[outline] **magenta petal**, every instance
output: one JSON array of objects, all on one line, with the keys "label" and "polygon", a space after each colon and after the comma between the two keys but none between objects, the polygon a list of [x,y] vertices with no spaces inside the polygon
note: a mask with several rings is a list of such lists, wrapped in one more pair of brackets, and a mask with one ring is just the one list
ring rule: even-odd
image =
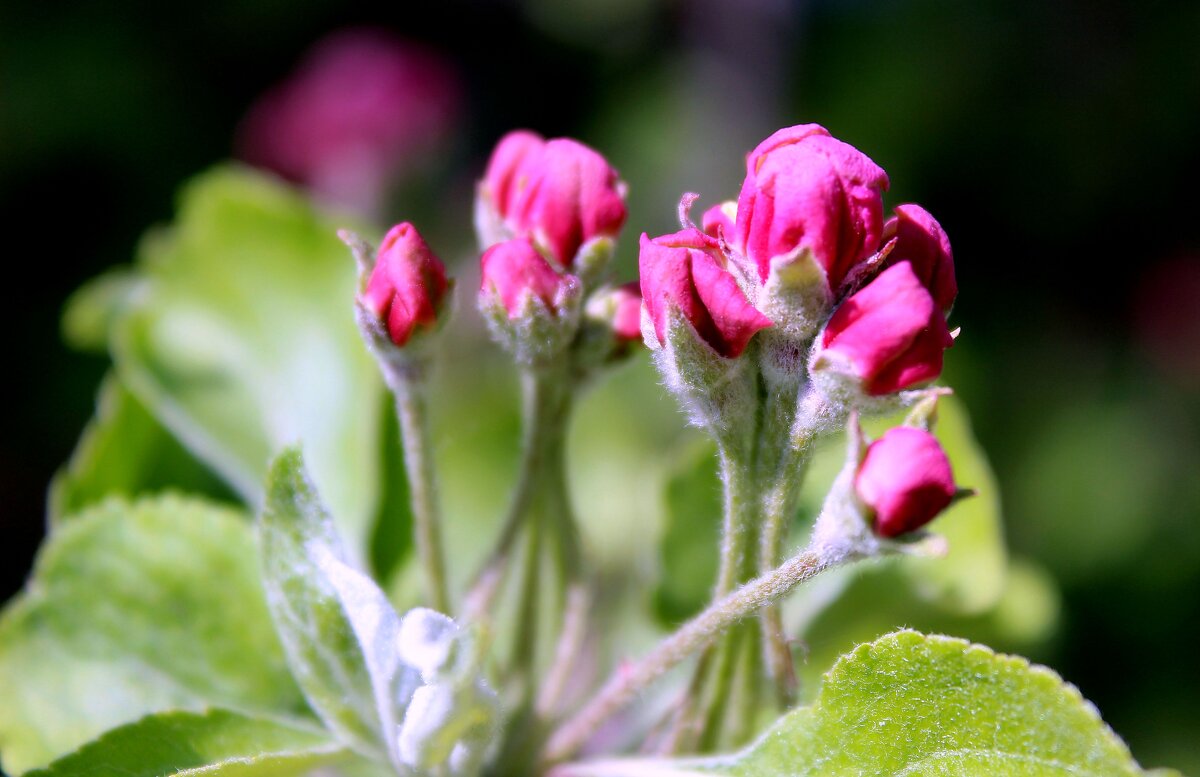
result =
[{"label": "magenta petal", "polygon": [[715,238],[723,238],[731,241],[734,237],[734,224],[725,211],[721,203],[711,207],[702,214],[702,230],[705,234]]},{"label": "magenta petal", "polygon": [[448,288],[444,267],[412,225],[406,222],[393,226],[381,244],[374,267],[360,301],[385,322],[391,339],[398,346],[404,346],[418,326],[432,327],[435,323],[438,308]]},{"label": "magenta petal", "polygon": [[855,488],[860,498],[875,514],[874,530],[882,536],[892,537],[921,528],[949,505],[957,490],[949,461],[935,437],[927,432],[910,427],[895,427],[870,445],[855,477]]},{"label": "magenta petal", "polygon": [[957,288],[952,251],[948,237],[936,219],[919,205],[907,204],[895,207],[895,216],[886,223],[884,232],[885,240],[895,236],[896,243],[888,258],[889,263],[907,261],[911,263],[917,276],[930,292],[938,306],[943,310],[949,310],[957,294]]},{"label": "magenta petal", "polygon": [[892,393],[935,378],[941,373],[943,351],[952,344],[944,319],[929,293],[917,278],[909,262],[903,262],[887,269],[861,290],[843,302],[827,324],[822,340],[823,350],[852,365],[866,393],[876,395]]},{"label": "magenta petal", "polygon": [[524,165],[538,154],[545,145],[545,141],[537,134],[528,130],[516,130],[505,135],[496,146],[489,161],[483,181],[498,212],[503,216],[509,213],[516,195],[528,182],[522,180]]},{"label": "magenta petal", "polygon": [[[616,236],[626,217],[626,208],[617,173],[599,153],[575,140],[560,138],[541,143],[537,136],[522,136],[514,140],[511,133],[502,143],[509,143],[511,148],[498,148],[492,159],[497,170],[495,189],[499,213],[516,235],[538,239],[561,267],[569,268],[580,247],[595,236]],[[517,167],[511,175],[504,174],[503,162]]]},{"label": "magenta petal", "polygon": [[809,248],[826,272],[832,291],[836,293],[850,269],[876,252],[882,233],[882,192],[888,188],[887,174],[859,150],[832,137],[818,125],[803,125],[778,131],[758,146],[748,159],[747,175],[739,196],[733,245],[757,265],[762,281],[768,277],[771,261],[801,248]]},{"label": "magenta petal", "polygon": [[772,325],[772,321],[750,304],[731,274],[717,263],[710,253],[702,251],[691,251],[692,274],[698,296],[708,312],[720,343],[709,341],[720,354],[728,358],[736,358],[744,351],[749,340],[755,333]]},{"label": "magenta petal", "polygon": [[643,297],[660,343],[664,340],[669,312],[673,308],[678,309],[700,337],[719,354],[727,358],[740,357],[753,333],[771,325],[770,321],[747,301],[731,274],[725,269],[717,242],[695,229],[688,229],[652,240],[643,234],[640,249],[640,272]]},{"label": "magenta petal", "polygon": [[530,292],[550,309],[554,310],[563,290],[572,283],[570,277],[557,272],[526,238],[516,238],[495,245],[485,251],[481,259],[482,287],[483,292],[494,290],[511,318],[518,316],[525,293]]}]

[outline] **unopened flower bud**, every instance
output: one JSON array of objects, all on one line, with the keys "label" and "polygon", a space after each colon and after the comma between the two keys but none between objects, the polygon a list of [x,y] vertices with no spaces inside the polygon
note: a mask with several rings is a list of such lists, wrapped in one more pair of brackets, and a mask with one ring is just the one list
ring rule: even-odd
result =
[{"label": "unopened flower bud", "polygon": [[640,278],[644,300],[643,335],[668,388],[675,394],[693,421],[710,432],[722,447],[743,449],[750,444],[749,435],[758,400],[753,359],[740,358],[755,333],[771,325],[771,321],[751,305],[726,267],[717,241],[692,227],[677,233],[652,239],[642,234],[640,253]]},{"label": "unopened flower bud", "polygon": [[555,357],[574,335],[577,328],[581,293],[577,278],[571,274],[561,273],[552,267],[527,238],[516,238],[492,246],[482,256],[479,304],[497,340],[523,363],[531,364]]},{"label": "unopened flower bud", "polygon": [[497,146],[480,187],[477,208],[477,224],[482,242],[487,246],[506,236],[529,237],[562,269],[574,269],[577,254],[590,242],[600,238],[614,238],[625,221],[624,185],[619,181],[617,173],[599,153],[575,140],[562,138],[546,141],[534,133],[522,130],[510,133]]},{"label": "unopened flower bud", "polygon": [[845,300],[835,312],[821,334],[809,368],[826,394],[836,395],[848,388],[854,393],[870,396],[886,395],[933,380],[941,374],[943,353],[953,342],[942,313],[929,293],[914,273],[910,263],[903,262],[887,269],[865,287]]},{"label": "unopened flower bud", "polygon": [[490,247],[481,258],[482,294],[494,293],[503,305],[510,319],[521,315],[530,298],[538,300],[551,312],[557,311],[563,296],[572,284],[570,276],[557,272],[527,239],[518,238]]},{"label": "unopened flower bud", "polygon": [[712,237],[728,240],[733,240],[736,211],[736,202],[727,201],[711,207],[702,214],[701,228],[704,233]]},{"label": "unopened flower bud", "polygon": [[958,490],[955,484],[949,460],[935,437],[926,431],[909,427],[895,427],[868,446],[854,479],[854,487],[858,497],[869,510],[874,533],[885,538],[895,537],[921,528],[935,517],[955,499]]},{"label": "unopened flower bud", "polygon": [[393,227],[386,235],[379,249],[375,263],[365,289],[359,297],[361,303],[384,324],[391,342],[398,347],[403,347],[417,331],[431,329],[436,325],[438,313],[448,288],[444,265],[433,253],[412,224],[405,222]]},{"label": "unopened flower bud", "polygon": [[770,275],[773,260],[791,261],[807,250],[823,271],[830,296],[835,299],[849,270],[876,252],[882,233],[882,193],[889,185],[886,173],[862,152],[830,136],[825,129],[813,123],[781,129],[762,142],[747,158],[747,173],[737,204],[736,221],[732,243],[758,270],[760,280],[765,283]]},{"label": "unopened flower bud", "polygon": [[886,260],[889,265],[906,261],[910,263],[917,277],[929,291],[938,307],[945,311],[949,311],[957,294],[957,288],[952,251],[948,237],[938,222],[921,205],[905,204],[895,208],[895,216],[885,224],[883,239],[885,243],[895,238],[895,242]]},{"label": "unopened flower bud", "polygon": [[642,299],[637,281],[614,287],[606,287],[598,290],[589,296],[585,305],[581,334],[573,345],[574,364],[581,376],[589,374],[593,369],[619,360],[630,354],[643,340],[641,325]]},{"label": "unopened flower bud", "polygon": [[635,281],[613,288],[598,292],[588,301],[587,310],[589,318],[603,321],[619,341],[626,342],[642,341],[641,318],[642,299],[639,282]]},{"label": "unopened flower bud", "polygon": [[772,322],[750,303],[726,267],[717,241],[695,229],[687,229],[651,240],[645,233],[641,238],[639,263],[642,293],[657,342],[664,344],[671,310],[678,311],[701,340],[722,357],[735,358],[741,355],[751,337],[760,330],[770,326]]}]

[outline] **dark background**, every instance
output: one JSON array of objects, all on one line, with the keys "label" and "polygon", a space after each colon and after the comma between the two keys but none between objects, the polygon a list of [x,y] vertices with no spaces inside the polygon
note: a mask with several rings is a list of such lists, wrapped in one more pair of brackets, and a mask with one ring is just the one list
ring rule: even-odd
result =
[{"label": "dark background", "polygon": [[[233,153],[235,129],[256,96],[285,77],[309,46],[332,29],[373,24],[438,48],[456,67],[463,83],[463,113],[424,185],[464,202],[497,136],[516,126],[576,136],[603,150],[631,183],[629,233],[666,231],[680,191],[699,190],[711,200],[736,194],[741,154],[779,126],[814,121],[867,152],[890,172],[890,203],[918,200],[939,218],[953,241],[962,293],[953,316],[966,338],[948,361],[947,381],[962,395],[1001,481],[1010,544],[1047,567],[1062,587],[1064,622],[1037,657],[1080,686],[1144,764],[1198,769],[1200,610],[1200,230],[1196,220],[1200,154],[1200,4],[1193,2],[946,0],[743,1],[579,0],[395,2],[384,12],[333,0],[225,0],[190,6],[124,0],[102,3],[3,0],[0,4],[0,221],[4,226],[4,410],[0,418],[0,601],[19,590],[41,536],[46,483],[68,456],[90,414],[105,358],[69,351],[60,338],[61,305],[75,288],[107,267],[129,261],[142,230],[170,218],[179,183]],[[632,239],[626,238],[622,260],[632,267]]]}]

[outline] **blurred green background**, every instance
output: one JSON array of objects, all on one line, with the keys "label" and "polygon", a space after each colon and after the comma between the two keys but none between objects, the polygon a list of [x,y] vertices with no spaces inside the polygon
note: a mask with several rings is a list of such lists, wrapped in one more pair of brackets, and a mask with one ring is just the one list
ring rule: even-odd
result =
[{"label": "blurred green background", "polygon": [[[175,192],[183,181],[235,153],[238,128],[257,97],[287,77],[311,45],[333,30],[369,24],[432,47],[456,75],[457,107],[433,154],[406,173],[384,218],[416,220],[437,250],[468,279],[474,259],[469,214],[472,187],[496,138],[514,126],[579,137],[605,153],[630,185],[630,216],[620,251],[625,277],[633,277],[637,233],[671,230],[679,193],[696,190],[709,202],[737,195],[743,153],[780,125],[817,121],[882,164],[893,179],[887,204],[918,200],[940,219],[954,244],[961,295],[952,318],[964,333],[948,356],[945,382],[957,389],[998,477],[1010,547],[1048,571],[1061,592],[1061,617],[1057,627],[1018,647],[1079,686],[1144,763],[1200,772],[1200,627],[1200,233],[1196,221],[1200,156],[1200,5],[1194,2],[877,0],[787,3],[780,0],[542,0],[389,4],[386,10],[328,0],[221,1],[190,7],[124,0],[103,3],[0,1],[0,215],[6,227],[8,278],[0,286],[7,326],[6,412],[0,419],[0,600],[19,589],[43,531],[45,488],[90,416],[107,359],[63,346],[59,320],[66,297],[85,280],[131,258],[142,231],[173,216]],[[682,417],[664,399],[656,435],[668,441],[682,434]],[[619,393],[583,410],[581,425],[620,412]],[[516,431],[504,418],[482,431],[508,440]],[[614,380],[653,381],[643,362]],[[511,375],[497,368],[494,383],[511,391]],[[464,348],[450,374],[475,357]]]}]

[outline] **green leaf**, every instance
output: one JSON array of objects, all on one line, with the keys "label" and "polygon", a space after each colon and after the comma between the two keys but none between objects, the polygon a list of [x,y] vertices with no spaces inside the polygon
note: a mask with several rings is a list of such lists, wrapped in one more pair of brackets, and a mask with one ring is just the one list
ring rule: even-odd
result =
[{"label": "green leaf", "polygon": [[203,713],[175,712],[156,714],[110,731],[71,754],[56,761],[46,768],[29,773],[29,777],[93,777],[104,774],[119,774],[123,777],[158,777],[162,775],[220,777],[284,777],[307,774],[316,766],[347,759],[348,754],[326,734],[269,719],[249,717],[228,710],[214,709]]},{"label": "green leaf", "polygon": [[139,265],[146,281],[114,327],[112,348],[121,379],[190,450],[220,473],[251,504],[260,504],[267,461],[281,446],[302,440],[308,451],[314,478],[329,501],[356,558],[363,557],[378,494],[378,439],[381,381],[355,327],[351,308],[357,284],[355,264],[335,235],[337,224],[323,220],[300,194],[248,169],[221,168],[195,179],[183,191],[175,225],[150,235],[140,248]]},{"label": "green leaf", "polygon": [[129,268],[123,267],[110,270],[92,279],[71,295],[65,308],[62,324],[63,337],[70,345],[80,350],[102,352],[106,349],[112,329],[121,312],[138,291],[139,276]]},{"label": "green leaf", "polygon": [[660,546],[661,577],[654,598],[656,613],[663,623],[678,623],[697,613],[710,601],[715,580],[721,539],[722,497],[717,472],[715,446],[709,440],[697,441],[680,458],[680,465],[670,476],[666,484],[665,507],[665,530]]},{"label": "green leaf", "polygon": [[318,554],[341,556],[342,547],[331,518],[304,469],[303,458],[298,448],[287,448],[274,460],[268,476],[266,502],[259,520],[260,561],[271,614],[295,676],[314,710],[341,739],[367,752],[379,753],[381,722],[377,712],[373,680],[352,623],[333,584],[327,578],[315,558]]},{"label": "green leaf", "polygon": [[330,518],[305,472],[299,448],[288,448],[272,464],[266,505],[260,519],[260,552],[269,604],[293,670],[313,708],[341,739],[361,752],[377,757],[385,753],[397,769],[432,769],[449,774],[469,773],[485,753],[494,730],[495,696],[478,676],[468,638],[448,616],[423,608],[411,609],[402,620],[373,580],[347,564]]},{"label": "green leaf", "polygon": [[837,777],[841,775],[1019,775],[1023,777],[1132,777],[1143,774],[1122,741],[1101,720],[1095,708],[1052,671],[956,638],[923,635],[906,629],[861,646],[837,661],[812,705],[790,712],[757,742],[736,756],[678,761],[613,761],[567,767],[564,774],[593,777],[718,774],[730,777]]},{"label": "green leaf", "polygon": [[235,499],[228,488],[177,441],[112,374],[102,384],[98,397],[96,414],[85,430],[69,462],[55,477],[50,489],[48,513],[53,524],[110,496],[134,497],[142,493],[174,489],[229,501]]},{"label": "green leaf", "polygon": [[49,536],[26,590],[8,605],[0,619],[0,752],[5,770],[12,774],[39,766],[114,727],[155,712],[181,708],[195,710],[214,705],[275,716],[306,715],[303,698],[288,669],[263,596],[250,523],[236,511],[176,497],[160,497],[132,503],[112,499],[66,521]]}]

